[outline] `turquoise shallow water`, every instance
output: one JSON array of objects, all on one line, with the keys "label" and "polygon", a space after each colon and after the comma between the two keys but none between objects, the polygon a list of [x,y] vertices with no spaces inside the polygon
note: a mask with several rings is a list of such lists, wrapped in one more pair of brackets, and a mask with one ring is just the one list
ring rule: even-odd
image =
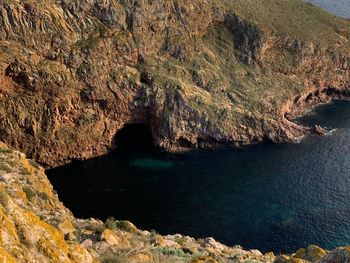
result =
[{"label": "turquoise shallow water", "polygon": [[[296,144],[263,144],[239,150],[197,151],[178,155],[157,153],[150,147],[148,134],[138,127],[126,131],[120,135],[120,149],[116,153],[100,158],[76,163],[49,171],[48,175],[63,202],[79,217],[95,217],[103,219],[109,216],[130,220],[142,228],[155,229],[163,234],[182,233],[197,237],[212,236],[221,241],[231,245],[240,244],[247,248],[257,248],[265,251],[292,252],[301,247],[314,244],[331,249],[335,247],[350,244],[350,102],[337,101],[333,104],[323,106],[299,121],[310,125],[319,124],[335,130],[330,135],[321,137],[315,136],[307,138]],[[350,17],[350,0],[309,0],[342,16]]]}]

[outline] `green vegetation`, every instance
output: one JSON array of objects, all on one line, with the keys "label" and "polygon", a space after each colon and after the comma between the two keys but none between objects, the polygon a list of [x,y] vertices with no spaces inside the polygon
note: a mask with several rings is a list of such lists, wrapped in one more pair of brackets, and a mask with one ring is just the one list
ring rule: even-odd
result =
[{"label": "green vegetation", "polygon": [[28,160],[30,164],[31,165],[35,168],[38,169],[42,168],[41,167],[38,163],[31,159],[28,159]]},{"label": "green vegetation", "polygon": [[102,263],[126,263],[127,261],[125,257],[118,252],[109,252],[111,251],[107,252],[103,255],[102,255],[101,259]]},{"label": "green vegetation", "polygon": [[5,171],[3,172],[9,173],[13,171],[13,169],[9,167],[6,163],[2,163],[1,161],[0,166],[0,171]]},{"label": "green vegetation", "polygon": [[47,193],[43,192],[37,192],[37,194],[39,197],[40,198],[43,200],[49,200],[49,195]]},{"label": "green vegetation", "polygon": [[36,196],[36,192],[31,188],[33,187],[27,186],[23,186],[22,189],[24,193],[25,193],[28,200],[30,201]]},{"label": "green vegetation", "polygon": [[182,236],[180,237],[176,237],[175,239],[175,243],[176,241],[179,245],[184,246],[186,242],[186,237]]},{"label": "green vegetation", "polygon": [[0,147],[0,154],[7,154],[12,152],[10,149],[6,148]]},{"label": "green vegetation", "polygon": [[127,232],[134,232],[135,229],[130,222],[126,221],[116,221],[116,227],[121,230]]},{"label": "green vegetation", "polygon": [[8,199],[9,199],[5,192],[4,192],[2,188],[0,191],[0,205],[4,206],[5,208],[7,201],[8,203]]},{"label": "green vegetation", "polygon": [[225,2],[231,9],[235,13],[243,17],[264,29],[297,38],[303,41],[311,41],[323,45],[333,45],[339,42],[343,43],[346,42],[349,46],[350,26],[350,21],[336,16],[301,0],[236,0],[238,1],[225,0]]},{"label": "green vegetation", "polygon": [[30,173],[26,167],[21,166],[17,169],[19,169],[20,174],[25,175],[30,175]]},{"label": "green vegetation", "polygon": [[112,230],[116,230],[117,228],[117,226],[116,221],[114,217],[108,217],[104,224],[104,226],[108,229]]},{"label": "green vegetation", "polygon": [[190,255],[182,250],[184,249],[178,249],[166,247],[163,248],[160,248],[158,251],[164,255],[169,256],[183,257],[187,257]]},{"label": "green vegetation", "polygon": [[130,232],[130,233],[135,231],[135,227],[128,221],[122,221],[124,220],[119,221],[114,219],[116,218],[112,217],[107,218],[107,219],[104,224],[105,228],[112,230],[114,230],[118,229],[126,232]]}]

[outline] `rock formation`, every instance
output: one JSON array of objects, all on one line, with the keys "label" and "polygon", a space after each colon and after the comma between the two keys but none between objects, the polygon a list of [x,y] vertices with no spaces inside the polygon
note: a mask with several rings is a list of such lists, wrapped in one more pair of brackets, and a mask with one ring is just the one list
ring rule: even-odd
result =
[{"label": "rock formation", "polygon": [[239,0],[235,1],[221,0],[165,0],[153,1],[99,0],[95,1],[83,0],[39,1],[1,0],[0,10],[0,139],[12,147],[20,150],[46,166],[56,166],[74,159],[82,159],[103,154],[115,147],[115,134],[127,123],[147,123],[151,128],[155,145],[167,150],[172,151],[195,147],[209,147],[222,144],[237,146],[269,140],[278,142],[292,140],[311,130],[293,123],[290,119],[304,111],[305,107],[326,101],[335,96],[347,95],[349,76],[349,55],[350,21],[332,15],[300,0]]},{"label": "rock formation", "polygon": [[[350,57],[350,21],[332,15],[300,0],[160,0],[156,1],[136,0],[60,0],[56,1],[0,0],[0,139],[12,148],[20,150],[36,161],[51,167],[66,163],[73,159],[83,159],[106,153],[115,147],[115,135],[125,124],[146,123],[150,126],[155,145],[165,150],[172,151],[198,147],[210,147],[222,144],[237,146],[269,140],[277,142],[292,140],[313,130],[293,123],[292,118],[301,114],[306,108],[336,97],[348,97]],[[0,149],[0,262],[274,262],[349,262],[350,248],[339,248],[331,252],[312,246],[290,255],[276,256],[272,253],[263,254],[257,250],[246,251],[239,247],[227,247],[210,238],[199,240],[180,235],[164,236],[138,229],[129,222],[110,220],[105,223],[93,219],[78,220],[59,201],[44,173],[44,169],[18,151],[14,151],[1,144]]]},{"label": "rock formation", "polygon": [[5,145],[0,142],[0,262],[22,262],[39,263],[48,262],[53,263],[70,262],[83,263],[102,262],[145,263],[149,262],[170,263],[178,262],[199,263],[215,263],[219,262],[236,263],[258,262],[295,263],[344,263],[350,261],[350,247],[336,249],[330,252],[313,245],[299,250],[291,255],[283,255],[275,256],[272,252],[264,254],[257,250],[245,250],[239,246],[229,247],[219,243],[212,238],[196,239],[178,234],[174,235],[162,236],[154,232],[138,230],[131,222],[109,219],[104,223],[98,220],[92,219],[86,220],[76,219],[72,214],[58,199],[44,172],[43,168],[33,161],[27,159],[24,154],[11,150]]}]

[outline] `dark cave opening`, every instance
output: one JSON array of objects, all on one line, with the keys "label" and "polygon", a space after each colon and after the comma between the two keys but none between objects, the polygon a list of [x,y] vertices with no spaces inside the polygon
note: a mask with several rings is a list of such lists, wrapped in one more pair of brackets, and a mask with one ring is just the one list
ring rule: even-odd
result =
[{"label": "dark cave opening", "polygon": [[117,132],[114,138],[114,143],[115,153],[124,154],[147,153],[156,151],[158,147],[154,147],[153,138],[150,125],[146,123],[133,123],[131,124],[125,124],[123,128]]}]

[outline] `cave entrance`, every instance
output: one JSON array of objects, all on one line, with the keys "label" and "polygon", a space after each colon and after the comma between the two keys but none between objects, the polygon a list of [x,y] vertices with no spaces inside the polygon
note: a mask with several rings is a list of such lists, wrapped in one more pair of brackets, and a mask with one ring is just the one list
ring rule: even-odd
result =
[{"label": "cave entrance", "polygon": [[114,140],[115,152],[120,154],[133,153],[131,154],[140,153],[145,153],[154,152],[156,149],[153,142],[153,138],[150,125],[145,123],[134,123],[132,124],[125,124],[123,128],[116,133]]}]

